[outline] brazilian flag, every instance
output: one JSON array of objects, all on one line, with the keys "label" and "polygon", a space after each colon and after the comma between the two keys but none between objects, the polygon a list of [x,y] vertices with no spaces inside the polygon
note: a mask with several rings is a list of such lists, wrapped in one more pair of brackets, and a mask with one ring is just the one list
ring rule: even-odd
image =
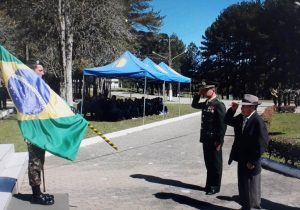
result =
[{"label": "brazilian flag", "polygon": [[84,137],[87,129],[88,123],[80,114],[74,114],[68,104],[53,91],[45,82],[41,77],[37,76],[35,72],[24,64],[14,56],[7,51],[4,47],[0,45],[0,71],[2,74],[6,87],[17,110],[17,116],[19,127],[24,138],[31,143],[57,156],[70,160],[74,160],[77,154],[81,141]]}]

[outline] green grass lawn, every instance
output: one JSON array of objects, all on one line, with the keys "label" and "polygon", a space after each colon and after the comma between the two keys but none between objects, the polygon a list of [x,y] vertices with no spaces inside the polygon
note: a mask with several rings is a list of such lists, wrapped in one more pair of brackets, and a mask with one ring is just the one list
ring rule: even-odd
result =
[{"label": "green grass lawn", "polygon": [[272,137],[285,138],[293,139],[298,143],[300,143],[300,114],[298,113],[275,113],[273,117],[271,122],[270,133]]},{"label": "green grass lawn", "polygon": [[[15,115],[12,115],[6,119],[0,121],[0,144],[14,144],[17,151],[27,151],[26,144],[23,139],[21,135]],[[139,126],[143,124],[143,118],[136,118],[138,119],[133,119],[114,122],[105,122],[91,121],[91,125],[92,124],[103,133],[109,133],[129,128]],[[179,115],[179,104],[167,104],[169,112],[165,117],[165,119],[168,119],[180,116]],[[184,115],[199,111],[199,110],[191,108],[191,105],[185,104],[180,104],[180,115]],[[156,121],[164,120],[163,115],[154,115],[145,117],[145,125]],[[96,136],[96,134],[89,129],[86,135],[86,138]]]},{"label": "green grass lawn", "polygon": [[[269,132],[270,136],[273,141],[279,141],[283,140],[294,145],[299,145],[300,143],[300,114],[298,113],[274,113],[273,117],[272,118],[271,124]],[[284,158],[281,158],[277,156],[276,156],[271,155],[271,159],[281,163],[285,163],[285,162]],[[294,166],[300,169],[300,161],[294,162]],[[266,152],[263,156],[268,158],[269,156]],[[287,163],[290,164],[290,161]]]}]

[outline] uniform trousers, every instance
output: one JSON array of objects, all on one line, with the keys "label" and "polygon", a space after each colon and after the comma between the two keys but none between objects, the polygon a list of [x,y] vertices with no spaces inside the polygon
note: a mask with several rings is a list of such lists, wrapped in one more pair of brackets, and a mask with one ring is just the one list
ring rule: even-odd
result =
[{"label": "uniform trousers", "polygon": [[214,187],[214,190],[220,190],[222,174],[222,165],[223,167],[222,158],[222,148],[218,151],[217,151],[215,146],[213,143],[209,142],[204,142],[203,145],[204,158],[205,164],[207,170],[206,187],[205,185],[206,190],[210,190]]},{"label": "uniform trousers", "polygon": [[41,149],[38,147],[28,142],[27,141],[28,152],[29,154],[28,171],[29,185],[32,186],[40,186],[41,184],[41,172],[43,168],[45,159],[45,150]]},{"label": "uniform trousers", "polygon": [[260,173],[256,175],[252,175],[249,173],[249,169],[247,169],[246,164],[247,163],[242,162],[241,164],[239,161],[238,166],[238,184],[239,196],[242,207],[243,210],[257,209],[261,209],[261,205],[260,207],[261,201],[261,175]]}]

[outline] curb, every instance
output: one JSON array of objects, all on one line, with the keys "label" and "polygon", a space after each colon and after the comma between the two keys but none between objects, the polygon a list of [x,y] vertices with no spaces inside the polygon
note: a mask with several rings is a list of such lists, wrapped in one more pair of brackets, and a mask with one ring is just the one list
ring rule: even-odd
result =
[{"label": "curb", "polygon": [[[196,116],[200,115],[201,111],[199,112],[197,112],[169,119],[159,121],[152,123],[147,124],[131,128],[119,131],[114,132],[112,133],[104,134],[107,138],[111,139],[127,135],[131,133],[148,129],[155,127],[173,122],[190,118]],[[83,147],[97,143],[104,142],[104,141],[100,136],[96,136],[94,137],[93,137],[82,140],[80,147]],[[46,152],[46,157],[51,156],[52,156],[52,154],[48,152]]]},{"label": "curb", "polygon": [[0,119],[3,119],[10,114],[14,112],[14,109],[12,108],[8,108],[10,109],[2,110],[0,112]]},{"label": "curb", "polygon": [[300,179],[300,169],[293,168],[291,167],[277,162],[266,158],[261,158],[262,167],[266,169],[268,169],[285,175],[296,178]]}]

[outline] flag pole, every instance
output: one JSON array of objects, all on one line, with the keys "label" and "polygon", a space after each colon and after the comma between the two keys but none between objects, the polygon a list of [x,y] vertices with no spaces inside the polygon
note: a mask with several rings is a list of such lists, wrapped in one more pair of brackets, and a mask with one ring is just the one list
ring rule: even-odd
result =
[{"label": "flag pole", "polygon": [[100,136],[103,140],[116,150],[118,150],[118,147],[105,136],[90,123],[88,124],[90,125],[88,125],[90,129]]},{"label": "flag pole", "polygon": [[144,102],[143,111],[143,126],[145,122],[145,118],[146,104],[146,88],[147,82],[147,78],[145,75],[144,84],[144,100],[143,104]]},{"label": "flag pole", "polygon": [[83,75],[82,89],[82,96],[81,105],[80,114],[82,114],[83,108],[84,93],[84,90],[85,86],[84,88],[85,84],[85,80],[84,82],[85,78],[83,73]]},{"label": "flag pole", "polygon": [[44,165],[42,165],[42,172],[43,186],[43,192],[46,192],[45,181],[44,169]]},{"label": "flag pole", "polygon": [[165,119],[165,82],[164,80],[163,87],[163,119]]}]

